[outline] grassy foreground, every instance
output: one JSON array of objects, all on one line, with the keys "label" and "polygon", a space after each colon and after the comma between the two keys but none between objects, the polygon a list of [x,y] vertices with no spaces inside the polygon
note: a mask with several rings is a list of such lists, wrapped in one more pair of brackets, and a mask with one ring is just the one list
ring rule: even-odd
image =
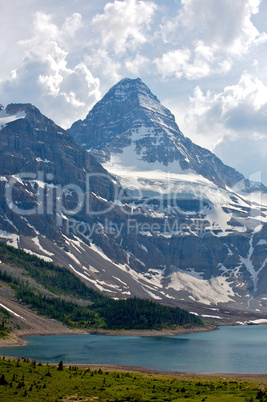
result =
[{"label": "grassy foreground", "polygon": [[262,383],[258,381],[194,376],[140,373],[130,372],[106,371],[89,369],[79,369],[74,366],[65,367],[61,361],[58,366],[36,364],[35,360],[30,363],[27,359],[14,361],[10,361],[3,358],[0,362],[0,400],[5,402],[14,401],[73,401],[126,402],[161,402],[196,401],[223,401],[227,402],[236,401],[250,402],[255,401],[267,401],[266,383]]}]

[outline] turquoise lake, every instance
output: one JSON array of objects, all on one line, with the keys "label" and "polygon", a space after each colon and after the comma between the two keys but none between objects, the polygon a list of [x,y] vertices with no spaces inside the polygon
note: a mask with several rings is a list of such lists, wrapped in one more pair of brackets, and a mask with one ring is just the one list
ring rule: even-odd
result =
[{"label": "turquoise lake", "polygon": [[218,330],[211,332],[189,334],[173,336],[141,337],[137,336],[76,335],[52,336],[39,336],[25,337],[29,344],[22,347],[0,348],[0,355],[27,357],[45,363],[58,363],[61,359],[65,363],[108,364],[131,365],[166,371],[208,373],[267,373],[267,325],[258,325],[256,326],[236,326],[222,327]]}]

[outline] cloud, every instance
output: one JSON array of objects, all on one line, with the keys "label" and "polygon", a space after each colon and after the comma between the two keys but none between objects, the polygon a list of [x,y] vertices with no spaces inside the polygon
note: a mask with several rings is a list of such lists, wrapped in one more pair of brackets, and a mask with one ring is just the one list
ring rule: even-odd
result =
[{"label": "cloud", "polygon": [[[165,78],[168,77],[174,77],[179,79],[184,77],[190,80],[203,78],[209,76],[211,73],[211,67],[214,57],[210,47],[205,46],[202,41],[198,41],[193,51],[189,49],[180,49],[167,52],[160,58],[156,58],[154,62],[156,64],[158,72]],[[228,71],[230,67],[230,63],[224,62],[217,67],[217,72],[224,72]],[[215,73],[214,69],[212,73]]]},{"label": "cloud", "polygon": [[198,37],[202,37],[205,44],[213,47],[222,49],[227,52],[237,54],[248,52],[249,47],[260,42],[267,40],[266,32],[261,34],[250,19],[253,15],[258,13],[261,0],[229,0],[207,0],[203,1],[199,0],[182,0],[182,8],[173,24],[178,24],[183,26],[186,31],[192,31],[197,33]]},{"label": "cloud", "polygon": [[[228,165],[233,166],[239,171],[243,173],[247,178],[264,183],[267,187],[267,170],[266,165],[267,151],[266,153],[267,145],[267,138],[260,138],[258,139],[245,137],[247,138],[239,138],[228,141],[223,141],[215,148],[215,152],[218,157],[222,159],[224,163]],[[256,172],[258,177],[256,180],[254,177]]]},{"label": "cloud", "polygon": [[148,41],[147,34],[150,28],[150,23],[153,15],[157,7],[154,3],[149,1],[127,0],[122,1],[116,0],[112,3],[107,3],[104,8],[104,13],[96,15],[93,20],[93,25],[101,32],[102,40],[102,46],[113,50],[117,54],[125,52],[128,49],[134,49]]},{"label": "cloud", "polygon": [[25,37],[17,42],[16,46],[20,51],[20,57],[17,61],[16,68],[0,80],[0,97],[2,103],[6,105],[11,102],[29,102],[35,105],[45,114],[59,124],[66,128],[76,120],[84,117],[101,96],[100,89],[100,76],[101,78],[101,88],[107,89],[129,73],[136,74],[147,64],[147,57],[142,54],[135,54],[135,49],[147,42],[151,21],[157,7],[152,1],[127,0],[123,1],[116,0],[105,4],[103,12],[99,13],[101,5],[97,8],[99,12],[93,17],[92,13],[83,17],[77,12],[67,14],[66,9],[63,15],[59,18],[59,9],[55,9],[55,14],[38,11],[34,13],[34,17]]},{"label": "cloud", "polygon": [[254,76],[245,72],[242,75],[238,83],[235,85],[225,87],[222,92],[217,93],[209,90],[204,94],[198,85],[195,89],[194,96],[190,98],[190,109],[185,118],[186,125],[191,132],[208,133],[213,144],[219,140],[222,136],[234,137],[243,136],[267,136],[266,128],[267,124],[267,87],[261,80]]},{"label": "cloud", "polygon": [[261,0],[215,0],[181,0],[182,7],[174,18],[162,26],[162,34],[166,47],[172,47],[160,57],[155,59],[158,71],[165,79],[167,76],[178,78],[184,77],[188,79],[200,79],[215,74],[224,74],[230,71],[234,60],[249,52],[251,48],[267,41],[267,36],[266,32],[260,33],[253,23],[251,19],[253,15],[258,13]]},{"label": "cloud", "polygon": [[85,61],[92,71],[98,73],[101,71],[102,78],[108,78],[113,83],[118,82],[122,77],[120,73],[121,66],[121,62],[114,58],[110,57],[109,53],[104,49],[98,48],[100,49],[95,49],[91,50],[91,54],[87,54],[85,57]]},{"label": "cloud", "polygon": [[82,18],[80,14],[78,13],[73,13],[71,16],[66,19],[62,27],[61,32],[62,37],[67,37],[67,38],[75,36],[76,32],[83,26],[82,22]]},{"label": "cloud", "polygon": [[199,144],[213,150],[229,164],[242,164],[238,161],[241,149],[247,161],[266,160],[266,72],[265,56],[267,43],[266,26],[267,4],[262,0],[179,0],[171,2],[160,0],[95,0],[90,2],[83,0],[60,2],[36,0],[23,2],[16,0],[2,3],[3,12],[0,16],[1,45],[0,88],[0,102],[6,105],[11,102],[29,102],[34,104],[45,114],[59,124],[68,127],[72,122],[85,116],[101,95],[100,88],[103,93],[125,76],[135,77],[140,76],[164,102],[168,101],[168,107],[179,116],[178,123],[186,135]]},{"label": "cloud", "polygon": [[2,102],[6,104],[10,102],[28,102],[32,103],[39,108],[45,114],[59,124],[66,128],[74,121],[82,116],[85,116],[93,105],[100,97],[99,84],[99,80],[93,76],[86,65],[82,61],[69,68],[67,59],[69,54],[65,49],[70,45],[69,41],[80,28],[82,23],[80,15],[76,13],[66,19],[61,28],[54,24],[51,15],[39,12],[35,14],[34,27],[34,33],[31,38],[20,42],[20,46],[24,48],[25,57],[20,67],[13,71],[9,78],[0,82],[0,93]]},{"label": "cloud", "polygon": [[184,124],[185,131],[191,138],[212,150],[227,163],[248,174],[255,170],[262,169],[267,182],[267,170],[266,166],[267,152],[267,86],[259,79],[253,75],[245,72],[240,78],[239,82],[235,85],[225,87],[222,92],[217,93],[210,91],[203,93],[199,86],[195,88],[194,95],[190,100],[190,105],[189,110],[185,117]]},{"label": "cloud", "polygon": [[136,57],[135,57],[131,59],[130,58],[125,60],[125,66],[129,72],[130,72],[135,75],[139,75],[140,73],[144,68],[146,66],[151,63],[150,62],[149,59],[143,55],[137,54]]},{"label": "cloud", "polygon": [[135,76],[140,74],[145,66],[152,65],[149,59],[145,54],[143,47],[145,45],[150,46],[150,31],[152,28],[152,19],[157,7],[152,1],[126,0],[122,1],[116,0],[106,4],[102,13],[96,14],[92,20],[93,36],[85,58],[86,63],[94,73],[100,73],[102,78],[101,83],[106,88],[116,83],[125,76],[133,75]]}]

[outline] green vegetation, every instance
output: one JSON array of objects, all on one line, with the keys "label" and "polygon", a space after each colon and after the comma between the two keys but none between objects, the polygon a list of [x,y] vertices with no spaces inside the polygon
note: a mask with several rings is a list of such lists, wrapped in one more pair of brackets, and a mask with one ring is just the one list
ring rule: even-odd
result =
[{"label": "green vegetation", "polygon": [[[113,330],[118,329],[152,329],[175,328],[179,326],[194,326],[203,325],[202,320],[182,309],[162,305],[151,301],[134,298],[123,300],[114,300],[88,287],[70,271],[39,259],[22,251],[0,243],[0,260],[4,263],[18,267],[24,270],[24,274],[20,279],[0,270],[0,281],[4,282],[14,289],[17,299],[31,307],[39,314],[47,317],[56,319],[73,328],[100,328]],[[41,289],[31,286],[27,278],[31,278],[54,295],[48,296],[43,293]],[[71,296],[72,300],[65,300]]]},{"label": "green vegetation", "polygon": [[0,361],[0,397],[2,401],[54,401],[81,401],[118,402],[176,402],[185,400],[198,402],[202,401],[219,402],[231,402],[235,401],[246,402],[267,402],[266,384],[258,381],[248,381],[236,379],[226,379],[198,376],[151,374],[146,374],[97,370],[89,369],[79,369],[74,366],[65,367],[62,361],[56,366],[38,364],[34,361],[31,362],[27,359],[12,361],[4,359]]},{"label": "green vegetation", "polygon": [[10,317],[10,316],[9,312],[1,307],[0,308],[0,338],[6,337],[10,331],[10,328],[8,324],[8,320]]},{"label": "green vegetation", "polygon": [[72,296],[95,301],[103,297],[100,293],[87,286],[77,277],[70,271],[65,268],[59,267],[51,263],[45,261],[35,256],[9,246],[2,242],[0,242],[0,258],[3,263],[13,264],[24,269],[28,274],[32,278],[49,290],[55,294]]}]

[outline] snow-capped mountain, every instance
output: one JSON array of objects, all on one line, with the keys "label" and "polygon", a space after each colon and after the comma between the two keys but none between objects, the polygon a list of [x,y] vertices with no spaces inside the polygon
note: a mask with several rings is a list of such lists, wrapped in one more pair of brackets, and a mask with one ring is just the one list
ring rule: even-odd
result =
[{"label": "snow-capped mountain", "polygon": [[[233,321],[230,311],[246,311],[263,316],[267,313],[267,224],[267,204],[260,186],[250,188],[239,173],[223,165],[213,154],[194,145],[181,134],[169,110],[163,107],[140,80],[123,80],[120,85],[128,84],[128,90],[114,87],[104,98],[106,110],[101,102],[95,106],[84,122],[76,122],[70,131],[78,136],[83,135],[82,144],[90,143],[91,153],[78,145],[68,133],[44,116],[32,105],[10,105],[0,110],[0,238],[15,246],[72,270],[91,286],[113,297],[144,297],[187,308],[197,313]],[[108,174],[92,154],[100,159],[113,175]],[[157,150],[156,159],[149,152],[153,147]],[[120,121],[128,129],[119,131]],[[166,136],[167,145],[158,139]],[[206,152],[208,157],[206,166],[204,156]]]},{"label": "snow-capped mountain", "polygon": [[[247,293],[246,297],[252,298],[267,286],[264,271],[266,267],[266,218],[267,204],[266,189],[260,184],[250,183],[238,172],[232,168],[223,164],[213,153],[194,144],[181,133],[171,112],[163,106],[140,79],[123,79],[108,92],[91,110],[84,121],[76,121],[68,131],[90,153],[98,158],[106,169],[115,176],[131,197],[132,214],[144,213],[150,224],[150,229],[138,231],[137,237],[140,248],[134,243],[127,243],[127,235],[122,241],[127,244],[127,249],[143,262],[146,268],[161,268],[162,282],[167,278],[176,290],[194,292],[193,288],[202,288],[206,280],[211,281],[216,279],[223,286],[229,287],[226,293],[226,299],[230,302],[234,286],[245,289]],[[207,287],[213,299],[221,299],[218,295],[213,294],[213,286],[210,281]],[[157,231],[151,230],[151,221],[157,222]],[[201,300],[201,296],[190,295],[195,300]],[[225,288],[218,291],[225,295]]]},{"label": "snow-capped mountain", "polygon": [[213,154],[209,151],[196,145],[183,135],[176,123],[173,114],[166,108],[160,102],[140,79],[123,79],[108,92],[94,107],[89,113],[84,121],[79,121],[73,124],[69,131],[73,135],[77,142],[99,159],[102,163],[106,163],[109,170],[114,171],[118,169],[140,171],[152,171],[159,170],[170,173],[186,175],[193,174],[196,179],[200,176],[220,186],[232,186],[243,179],[242,175],[233,169],[225,165]]},{"label": "snow-capped mountain", "polygon": [[[267,193],[263,185],[249,182],[238,172],[232,168],[223,164],[216,156],[209,151],[194,144],[181,133],[171,112],[163,106],[140,79],[123,79],[108,92],[91,110],[84,121],[78,121],[68,130],[83,147],[102,162],[104,167],[119,180],[122,186],[132,198],[132,212],[142,211],[152,218],[178,219],[190,228],[195,227],[199,235],[209,231],[216,236],[225,236],[231,233],[245,233],[252,232],[266,220],[261,212],[266,211]],[[174,229],[171,234],[176,235],[179,231]]]},{"label": "snow-capped mountain", "polygon": [[[92,224],[92,214],[87,214],[87,210],[94,211],[108,210],[118,190],[116,181],[107,173],[94,157],[90,155],[81,148],[65,130],[58,126],[51,120],[41,114],[39,110],[30,104],[12,104],[0,110],[0,237],[16,247],[22,248],[38,255],[47,260],[68,266],[72,262],[77,264],[77,260],[68,257],[68,237],[73,238],[76,233],[74,227],[68,227],[68,218],[75,217],[79,222],[85,219],[88,226]],[[100,244],[103,237],[100,233],[98,236]],[[89,246],[89,241],[85,238],[85,243]]]}]

